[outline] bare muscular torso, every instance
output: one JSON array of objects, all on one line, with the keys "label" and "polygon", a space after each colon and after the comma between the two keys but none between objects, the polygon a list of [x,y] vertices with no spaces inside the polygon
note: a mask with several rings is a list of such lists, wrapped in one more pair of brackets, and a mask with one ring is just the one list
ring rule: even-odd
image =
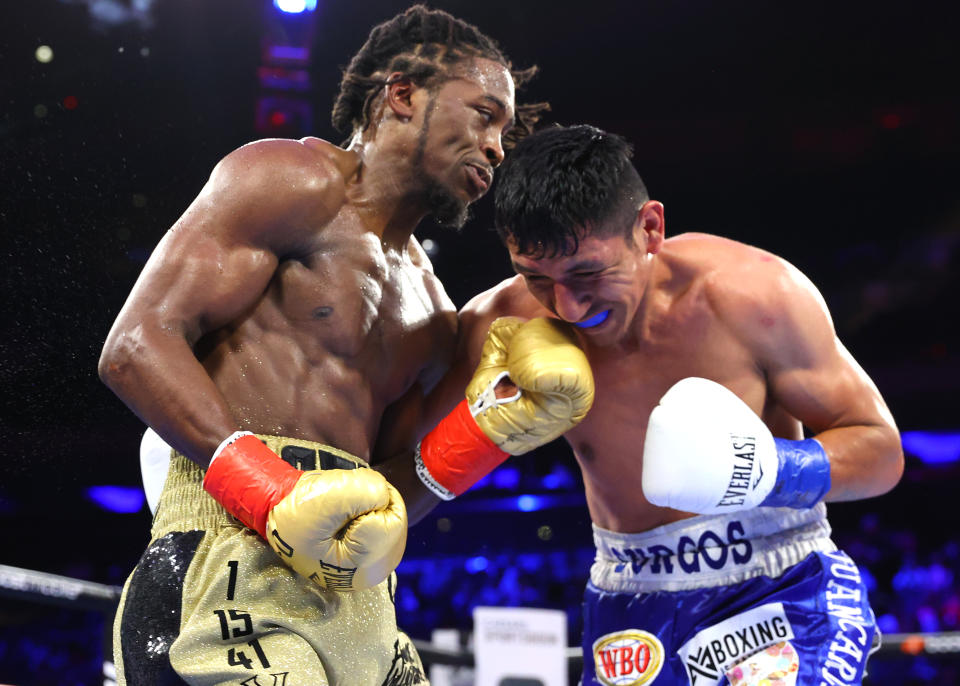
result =
[{"label": "bare muscular torso", "polygon": [[[455,344],[456,312],[412,232],[415,220],[397,226],[364,198],[359,157],[316,138],[299,141],[261,141],[233,152],[216,169],[202,192],[155,250],[108,340],[101,366],[116,392],[173,445],[204,466],[215,445],[237,428],[328,443],[371,462],[414,441],[423,395],[449,367]],[[381,435],[383,417],[391,418],[391,427]]]},{"label": "bare muscular torso", "polygon": [[283,256],[263,296],[236,326],[216,332],[198,345],[203,364],[227,400],[243,428],[264,433],[305,438],[337,446],[369,461],[372,457],[380,421],[386,407],[402,398],[416,383],[427,389],[443,372],[450,359],[455,337],[454,308],[435,276],[424,252],[414,238],[401,248],[384,245],[379,235],[366,228],[349,203],[345,203],[330,221],[317,223],[307,247],[299,254]]},{"label": "bare muscular torso", "polygon": [[198,344],[202,362],[245,430],[321,441],[370,460],[380,419],[386,407],[401,398],[416,382],[427,387],[442,370],[453,347],[454,331],[449,322],[453,309],[431,271],[413,262],[409,253],[383,249],[379,238],[356,225],[347,207],[319,233],[313,252],[282,261],[264,296],[236,327],[220,331]]},{"label": "bare muscular torso", "polygon": [[[715,302],[715,276],[746,260],[759,259],[762,251],[713,236],[685,235],[668,240],[658,256],[659,263],[647,292],[647,315],[635,322],[631,341],[612,347],[593,346],[588,336],[579,334],[594,372],[596,391],[593,407],[581,423],[565,435],[581,467],[591,519],[597,526],[619,532],[641,532],[691,515],[651,505],[642,494],[642,448],[649,414],[669,387],[682,378],[696,375],[720,382],[741,396],[765,421],[777,436],[800,438],[802,426],[770,398],[762,367],[740,333],[733,330]],[[497,315],[514,314],[521,316],[551,316],[528,292],[521,276],[500,283],[481,304],[481,310]],[[755,326],[764,326],[759,316]]]}]

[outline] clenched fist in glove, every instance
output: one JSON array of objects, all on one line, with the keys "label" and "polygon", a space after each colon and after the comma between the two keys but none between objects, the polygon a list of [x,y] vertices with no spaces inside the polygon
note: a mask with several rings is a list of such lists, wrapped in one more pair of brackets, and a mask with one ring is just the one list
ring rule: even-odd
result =
[{"label": "clenched fist in glove", "polygon": [[774,438],[759,416],[736,395],[720,384],[703,378],[690,377],[681,380],[668,390],[649,418],[643,453],[642,489],[645,496],[652,504],[692,513],[711,514],[737,511],[759,506],[808,508],[820,501],[830,488],[830,463],[822,446],[816,439],[796,440]]},{"label": "clenched fist in glove", "polygon": [[[552,319],[538,318],[527,321],[514,317],[502,317],[491,323],[482,351],[480,364],[466,390],[466,398],[422,440],[417,455],[417,472],[424,484],[439,497],[448,500],[462,493],[511,455],[519,455],[552,441],[581,421],[592,405],[594,394],[593,379],[589,364],[572,331],[565,323]],[[518,389],[511,397],[498,398],[494,389],[506,378]]]},{"label": "clenched fist in glove", "polygon": [[203,487],[232,514],[247,526],[259,533],[291,568],[325,588],[342,591],[360,590],[374,586],[387,579],[399,563],[404,551],[407,532],[407,513],[400,495],[379,472],[367,468],[302,471],[291,467],[250,432],[237,432],[218,447],[204,478]]}]

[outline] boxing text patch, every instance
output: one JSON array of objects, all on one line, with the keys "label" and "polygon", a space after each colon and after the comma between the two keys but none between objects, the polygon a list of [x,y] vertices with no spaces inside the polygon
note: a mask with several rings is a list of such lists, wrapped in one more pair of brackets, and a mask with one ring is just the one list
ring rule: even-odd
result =
[{"label": "boxing text patch", "polygon": [[685,666],[690,683],[694,686],[715,686],[730,668],[752,655],[772,646],[794,638],[794,633],[785,613],[782,603],[769,603],[737,615],[700,631],[677,651]]}]

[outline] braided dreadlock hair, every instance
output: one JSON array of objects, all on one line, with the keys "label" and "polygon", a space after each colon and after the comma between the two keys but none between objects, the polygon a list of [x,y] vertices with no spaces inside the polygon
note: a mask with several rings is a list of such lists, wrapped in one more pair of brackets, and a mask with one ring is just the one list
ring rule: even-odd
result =
[{"label": "braided dreadlock hair", "polygon": [[[332,110],[332,123],[336,129],[350,136],[354,131],[366,129],[370,122],[370,106],[375,97],[388,82],[388,75],[399,71],[418,85],[429,88],[446,79],[451,67],[464,60],[480,57],[501,63],[509,69],[517,89],[530,80],[538,70],[536,66],[516,71],[494,40],[485,35],[476,27],[441,10],[433,10],[421,5],[415,5],[393,18],[373,27],[365,43],[344,71],[339,92]],[[504,145],[508,148],[530,133],[543,112],[549,109],[548,102],[516,106],[516,125],[504,137]]]}]

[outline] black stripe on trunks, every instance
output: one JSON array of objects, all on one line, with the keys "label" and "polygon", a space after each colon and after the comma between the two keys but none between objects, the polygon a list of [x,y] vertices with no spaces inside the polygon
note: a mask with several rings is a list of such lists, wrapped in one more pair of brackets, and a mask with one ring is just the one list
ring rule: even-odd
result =
[{"label": "black stripe on trunks", "polygon": [[175,672],[170,663],[169,650],[180,631],[183,584],[185,576],[204,532],[196,530],[185,532],[172,532],[153,542],[144,553],[132,576],[125,600],[120,628],[124,674],[128,684],[139,686],[181,686],[187,684]]}]

